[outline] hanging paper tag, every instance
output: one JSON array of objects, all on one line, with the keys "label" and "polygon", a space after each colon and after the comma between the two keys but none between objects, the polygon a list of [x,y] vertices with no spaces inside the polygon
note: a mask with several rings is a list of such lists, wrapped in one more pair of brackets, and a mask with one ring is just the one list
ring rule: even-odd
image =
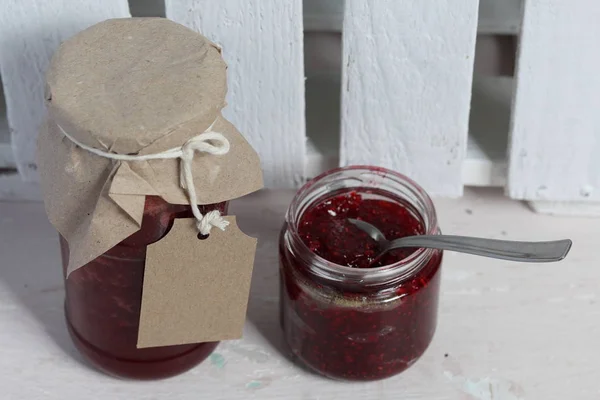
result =
[{"label": "hanging paper tag", "polygon": [[173,227],[163,239],[149,246],[147,250],[137,348],[143,348],[236,339],[241,337],[245,319],[257,240],[244,234],[238,227],[234,215],[225,217],[231,224],[223,231],[214,228],[207,239],[199,239],[194,219],[175,219]]}]

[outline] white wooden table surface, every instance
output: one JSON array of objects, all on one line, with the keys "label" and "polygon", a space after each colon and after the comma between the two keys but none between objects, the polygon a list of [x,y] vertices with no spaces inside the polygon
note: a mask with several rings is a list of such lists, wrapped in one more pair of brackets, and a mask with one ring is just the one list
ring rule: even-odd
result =
[{"label": "white wooden table surface", "polygon": [[152,382],[122,381],[105,376],[87,367],[71,344],[63,320],[63,295],[57,238],[46,219],[41,203],[0,203],[0,396],[2,400],[25,399],[129,399],[326,399],[424,399],[433,400],[600,399],[600,220],[553,217],[534,214],[525,205],[503,198],[496,190],[468,191],[462,200],[436,200],[443,232],[515,239],[549,239],[569,236],[575,242],[570,256],[562,263],[550,265],[524,265],[449,253],[445,258],[439,324],[433,343],[422,359],[402,375],[375,383],[345,383],[328,380],[305,371],[286,356],[277,319],[277,237],[283,214],[292,196],[292,191],[264,192],[237,202],[235,208],[242,229],[260,239],[244,340],[222,343],[207,361],[189,373],[168,380]]}]

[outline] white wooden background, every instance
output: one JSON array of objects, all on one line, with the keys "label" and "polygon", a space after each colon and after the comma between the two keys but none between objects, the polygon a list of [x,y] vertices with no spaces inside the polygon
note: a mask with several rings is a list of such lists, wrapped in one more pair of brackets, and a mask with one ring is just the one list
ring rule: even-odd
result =
[{"label": "white wooden background", "polygon": [[[505,186],[510,197],[532,201],[539,212],[600,212],[600,172],[597,94],[600,90],[599,63],[595,48],[599,32],[600,6],[593,0],[452,0],[429,1],[393,0],[347,0],[345,9],[343,0],[138,0],[84,1],[4,0],[0,3],[0,74],[4,88],[6,111],[0,113],[0,198],[38,198],[34,140],[42,115],[43,72],[59,41],[104,18],[130,16],[130,10],[136,16],[166,16],[199,31],[224,46],[224,56],[229,64],[229,105],[225,112],[261,154],[268,187],[295,187],[316,174],[337,165],[361,162],[387,166],[414,177],[436,196],[461,196],[464,186]],[[480,72],[477,61],[499,57],[490,35],[519,35],[516,72],[500,75]],[[11,174],[10,168],[17,168],[20,175]]]},{"label": "white wooden background", "polygon": [[438,0],[433,8],[430,3],[422,1],[372,0],[347,0],[344,23],[342,97],[341,164],[376,164],[404,172],[436,194],[458,196],[462,194],[463,186],[461,173],[466,151],[478,10],[478,2],[471,0]]}]

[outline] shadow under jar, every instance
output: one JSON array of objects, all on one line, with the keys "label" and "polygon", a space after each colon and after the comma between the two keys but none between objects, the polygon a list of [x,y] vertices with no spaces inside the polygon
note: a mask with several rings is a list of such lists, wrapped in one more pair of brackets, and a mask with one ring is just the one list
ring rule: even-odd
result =
[{"label": "shadow under jar", "polygon": [[406,177],[392,171],[373,167],[354,166],[332,170],[307,183],[297,194],[289,208],[280,238],[280,318],[286,341],[294,355],[316,372],[334,379],[362,381],[382,379],[400,373],[417,361],[431,343],[436,327],[442,256],[442,251],[430,249],[396,249],[378,259],[377,242],[348,222],[347,218],[361,219],[378,227],[388,240],[415,234],[440,234],[433,202],[423,189]]},{"label": "shadow under jar", "polygon": [[[173,376],[186,371],[204,361],[217,346],[219,342],[212,342],[138,349],[137,342],[147,246],[166,236],[176,218],[193,218],[190,206],[169,204],[158,196],[147,196],[141,229],[124,240],[102,255],[66,276],[69,254],[67,242],[61,237],[61,248],[66,291],[65,311],[68,328],[75,345],[82,354],[95,366],[108,374],[124,378],[147,379],[158,379]],[[227,213],[228,202],[199,206],[202,214],[217,209],[223,214]]]}]

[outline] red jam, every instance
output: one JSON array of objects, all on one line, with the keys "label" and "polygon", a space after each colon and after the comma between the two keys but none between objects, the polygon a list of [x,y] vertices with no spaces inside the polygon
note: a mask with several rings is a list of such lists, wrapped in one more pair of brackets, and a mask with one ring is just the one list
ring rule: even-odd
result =
[{"label": "red jam", "polygon": [[[71,273],[66,282],[66,317],[70,333],[77,348],[97,367],[107,373],[120,377],[142,379],[159,379],[179,374],[197,365],[209,356],[219,342],[215,342],[137,349],[137,341],[146,250],[148,245],[157,241],[166,235],[175,218],[192,218],[190,206],[169,204],[159,197],[147,196],[141,229],[96,259]],[[199,206],[202,213],[217,209],[226,214],[227,203]],[[68,263],[68,244],[61,238],[64,272]]]},{"label": "red jam", "polygon": [[317,255],[332,263],[376,276],[380,267],[400,261],[418,250],[408,249],[391,252],[380,260],[375,260],[378,250],[376,242],[345,219],[349,217],[365,220],[379,228],[388,239],[425,233],[425,227],[415,208],[395,194],[366,187],[360,187],[329,193],[311,202],[299,216],[288,215],[288,221],[283,230],[280,243],[281,307],[281,320],[286,340],[295,356],[316,372],[335,379],[366,381],[381,379],[400,373],[412,365],[424,352],[432,340],[436,325],[442,251],[422,250],[416,257],[416,267],[407,275],[395,275],[373,280],[369,284],[348,278],[343,270],[327,275],[317,266],[324,262]]},{"label": "red jam", "polygon": [[302,215],[298,230],[301,238],[311,251],[331,262],[341,265],[357,268],[369,268],[392,264],[401,260],[413,253],[417,249],[399,249],[393,250],[378,258],[380,249],[376,241],[363,231],[349,222],[348,218],[359,219],[370,223],[379,229],[384,235],[389,240],[407,236],[423,234],[425,229],[416,216],[416,211],[406,204],[379,199],[366,199],[355,190],[325,199],[309,209]]}]

